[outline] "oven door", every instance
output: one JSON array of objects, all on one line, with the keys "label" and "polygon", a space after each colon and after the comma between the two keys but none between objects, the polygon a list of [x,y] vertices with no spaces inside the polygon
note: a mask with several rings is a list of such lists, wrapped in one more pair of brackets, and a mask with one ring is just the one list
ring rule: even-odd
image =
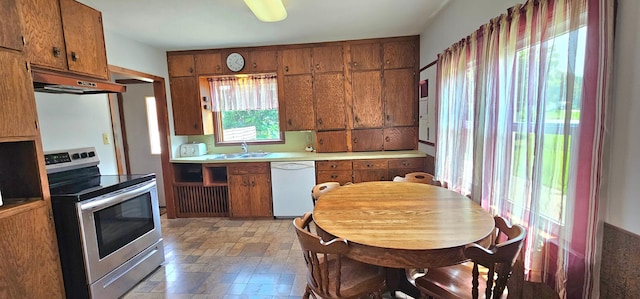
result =
[{"label": "oven door", "polygon": [[85,267],[87,271],[89,283],[93,283],[148,247],[158,242],[161,238],[161,232],[159,210],[157,196],[156,181],[154,179],[98,197],[78,203],[77,206],[84,250]]}]

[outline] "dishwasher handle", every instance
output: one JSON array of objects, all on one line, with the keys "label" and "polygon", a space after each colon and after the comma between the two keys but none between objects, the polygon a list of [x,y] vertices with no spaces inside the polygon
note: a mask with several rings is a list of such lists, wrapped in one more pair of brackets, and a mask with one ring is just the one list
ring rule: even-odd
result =
[{"label": "dishwasher handle", "polygon": [[298,170],[311,168],[315,168],[315,166],[311,160],[309,164],[309,162],[285,162],[271,163],[271,168],[273,169],[286,170]]}]

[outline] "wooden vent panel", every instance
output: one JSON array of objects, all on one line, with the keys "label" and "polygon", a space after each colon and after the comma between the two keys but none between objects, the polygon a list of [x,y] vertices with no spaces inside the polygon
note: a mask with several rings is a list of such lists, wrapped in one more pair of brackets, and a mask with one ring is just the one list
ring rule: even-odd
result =
[{"label": "wooden vent panel", "polygon": [[176,205],[176,216],[180,218],[211,217],[229,216],[228,193],[228,186],[222,186],[205,187],[201,186],[176,186],[174,189]]}]

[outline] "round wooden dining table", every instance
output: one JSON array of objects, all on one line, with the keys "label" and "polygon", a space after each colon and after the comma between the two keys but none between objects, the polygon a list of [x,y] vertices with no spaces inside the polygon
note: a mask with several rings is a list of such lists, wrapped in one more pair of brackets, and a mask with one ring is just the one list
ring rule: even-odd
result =
[{"label": "round wooden dining table", "polygon": [[339,187],[321,196],[316,203],[313,212],[314,222],[324,231],[348,241],[350,249],[347,255],[351,259],[388,268],[388,272],[394,272],[397,280],[389,282],[391,290],[400,290],[414,297],[418,297],[420,292],[404,278],[404,268],[432,268],[453,265],[466,261],[462,250],[468,244],[477,243],[485,247],[489,246],[495,223],[492,216],[469,198],[445,188],[419,183],[381,181],[360,183]]}]

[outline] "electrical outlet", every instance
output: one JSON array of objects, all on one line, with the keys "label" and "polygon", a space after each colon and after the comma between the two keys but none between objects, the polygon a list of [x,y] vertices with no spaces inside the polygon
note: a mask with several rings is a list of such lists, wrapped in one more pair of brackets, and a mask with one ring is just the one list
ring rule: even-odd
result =
[{"label": "electrical outlet", "polygon": [[108,133],[103,133],[102,136],[103,144],[107,145],[110,144],[110,140],[109,135]]}]

